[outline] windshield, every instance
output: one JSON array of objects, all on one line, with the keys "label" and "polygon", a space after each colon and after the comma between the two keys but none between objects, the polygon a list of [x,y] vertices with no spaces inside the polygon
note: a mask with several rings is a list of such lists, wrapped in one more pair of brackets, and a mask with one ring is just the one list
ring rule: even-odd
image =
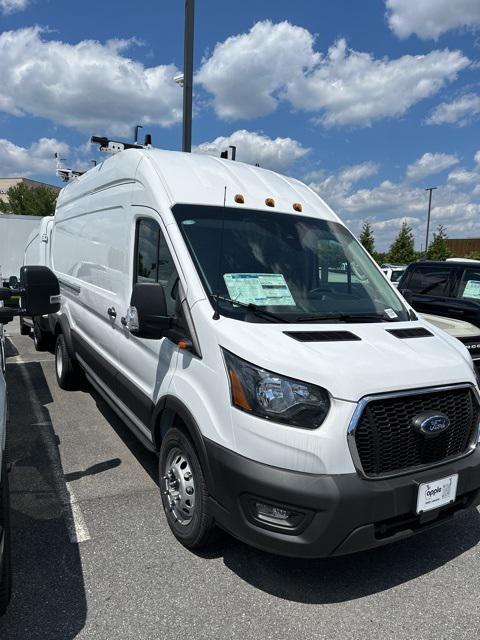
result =
[{"label": "windshield", "polygon": [[[244,320],[262,322],[269,321],[267,317],[252,313],[245,305],[251,304],[274,313],[288,321],[327,321],[336,315],[335,321],[347,321],[352,316],[360,321],[385,320],[409,320],[408,313],[390,286],[350,232],[339,223],[298,215],[190,205],[175,205],[173,212],[206,289],[215,305],[214,295],[219,295],[218,308],[222,315]],[[244,303],[242,307],[234,304],[226,298]]]}]

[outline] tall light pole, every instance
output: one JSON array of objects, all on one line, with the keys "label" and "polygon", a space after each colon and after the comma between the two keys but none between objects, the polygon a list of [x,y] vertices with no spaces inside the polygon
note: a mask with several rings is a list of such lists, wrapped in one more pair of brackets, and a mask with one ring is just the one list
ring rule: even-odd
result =
[{"label": "tall light pole", "polygon": [[427,253],[428,249],[428,242],[429,232],[430,220],[431,210],[432,198],[432,194],[433,190],[437,189],[437,187],[432,187],[424,189],[429,192],[429,203],[428,208],[427,223],[426,234],[425,249],[425,253]]},{"label": "tall light pole", "polygon": [[193,89],[193,64],[194,42],[194,22],[195,0],[185,0],[185,17],[184,40],[184,57],[183,92],[183,122],[182,151],[187,152],[191,152],[192,136],[192,111]]}]

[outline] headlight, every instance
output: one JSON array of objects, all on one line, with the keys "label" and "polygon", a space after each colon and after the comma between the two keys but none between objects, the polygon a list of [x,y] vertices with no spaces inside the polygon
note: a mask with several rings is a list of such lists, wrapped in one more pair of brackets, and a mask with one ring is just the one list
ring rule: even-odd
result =
[{"label": "headlight", "polygon": [[325,389],[311,384],[279,375],[255,366],[241,359],[224,349],[223,352],[230,382],[232,405],[239,409],[263,418],[303,428],[315,429],[322,424],[328,412],[330,405],[329,395]]}]

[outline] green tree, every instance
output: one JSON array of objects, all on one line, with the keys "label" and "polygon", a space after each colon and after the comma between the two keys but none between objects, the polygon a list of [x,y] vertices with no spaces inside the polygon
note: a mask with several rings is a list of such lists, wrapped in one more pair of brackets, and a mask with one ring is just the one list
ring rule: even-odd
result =
[{"label": "green tree", "polygon": [[426,255],[427,259],[438,260],[444,260],[450,257],[451,254],[447,247],[446,242],[447,236],[443,225],[439,225],[433,235],[433,239],[429,245]]},{"label": "green tree", "polygon": [[414,246],[414,237],[412,228],[408,225],[407,221],[404,220],[397,236],[394,240],[389,251],[389,261],[393,263],[408,264],[416,260],[417,256]]},{"label": "green tree", "polygon": [[364,221],[359,238],[360,242],[367,251],[373,256],[375,252],[375,242],[373,230],[371,225],[368,221]]},{"label": "green tree", "polygon": [[30,215],[43,216],[54,215],[57,194],[54,190],[42,186],[29,188],[24,183],[20,183],[9,188],[7,192],[8,202],[0,201],[0,212],[18,215]]}]

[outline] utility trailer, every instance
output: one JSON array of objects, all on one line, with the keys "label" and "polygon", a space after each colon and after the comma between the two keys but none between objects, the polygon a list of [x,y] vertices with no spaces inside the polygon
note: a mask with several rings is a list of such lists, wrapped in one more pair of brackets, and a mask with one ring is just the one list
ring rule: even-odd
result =
[{"label": "utility trailer", "polygon": [[25,247],[30,234],[39,227],[42,218],[38,216],[22,215],[0,214],[0,272],[3,282],[0,282],[0,287],[4,282],[8,282],[9,276],[17,276],[23,264]]}]

